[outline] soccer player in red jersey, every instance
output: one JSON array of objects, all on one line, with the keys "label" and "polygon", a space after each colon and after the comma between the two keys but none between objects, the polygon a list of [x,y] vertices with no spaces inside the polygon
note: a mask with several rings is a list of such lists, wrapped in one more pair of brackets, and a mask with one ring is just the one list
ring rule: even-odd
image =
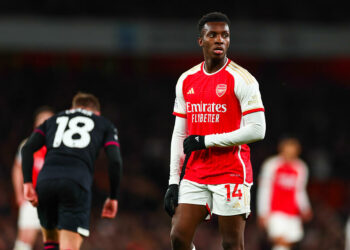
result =
[{"label": "soccer player in red jersey", "polygon": [[290,250],[293,244],[301,240],[303,236],[302,222],[307,221],[311,219],[312,213],[307,194],[306,189],[308,170],[306,165],[299,157],[301,146],[299,142],[296,138],[285,138],[278,144],[279,154],[269,158],[263,163],[261,172],[259,178],[257,201],[257,208],[259,224],[262,228],[266,230],[269,237],[273,245],[273,250]]},{"label": "soccer player in red jersey", "polygon": [[[14,246],[14,250],[31,250],[34,246],[37,235],[40,230],[40,224],[37,213],[37,209],[24,199],[23,192],[23,186],[22,163],[21,155],[20,151],[25,141],[21,143],[18,152],[15,158],[12,170],[12,178],[15,194],[16,202],[19,207],[18,226],[18,231],[16,241]],[[41,169],[43,165],[46,152],[46,147],[44,146],[34,154],[34,159],[32,176],[33,180],[33,186],[35,187],[38,174]],[[54,113],[52,108],[47,106],[43,106],[38,108],[34,114],[34,129],[40,125],[46,120],[51,117]]]},{"label": "soccer player in red jersey", "polygon": [[[212,213],[218,215],[219,230],[222,237],[222,249],[244,249],[244,231],[246,219],[250,212],[250,188],[253,182],[249,147],[245,144],[264,139],[265,133],[265,122],[264,109],[260,95],[258,83],[249,72],[227,58],[227,53],[230,43],[230,22],[226,15],[216,12],[205,15],[201,18],[198,25],[200,35],[198,41],[204,56],[204,61],[181,75],[176,86],[176,99],[173,113],[176,117],[171,144],[170,175],[169,186],[165,196],[165,209],[172,218],[171,239],[172,249],[181,250],[195,249],[192,242],[196,227]],[[185,169],[180,168],[186,154]]]}]

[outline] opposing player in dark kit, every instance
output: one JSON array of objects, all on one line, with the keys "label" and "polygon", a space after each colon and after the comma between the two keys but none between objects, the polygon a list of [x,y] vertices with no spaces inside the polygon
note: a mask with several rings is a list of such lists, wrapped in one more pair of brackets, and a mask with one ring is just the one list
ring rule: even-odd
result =
[{"label": "opposing player in dark kit", "polygon": [[[179,250],[188,250],[193,249],[192,241],[197,226],[211,213],[217,214],[223,249],[244,249],[244,231],[246,218],[250,212],[250,188],[253,183],[253,177],[250,159],[250,150],[247,144],[265,138],[265,116],[258,83],[254,77],[246,70],[227,58],[227,52],[230,42],[230,22],[225,14],[214,12],[203,16],[199,22],[199,36],[198,41],[203,50],[204,61],[181,75],[176,86],[176,99],[173,113],[176,117],[171,144],[170,171],[169,186],[165,196],[165,209],[172,217],[171,239],[172,249]],[[187,162],[182,181],[180,175],[185,152]]]},{"label": "opposing player in dark kit", "polygon": [[[68,249],[75,250],[80,249],[84,236],[89,236],[89,222],[91,206],[91,188],[94,169],[93,165],[100,149],[104,147],[109,163],[108,167],[110,183],[110,197],[106,199],[101,216],[105,218],[115,218],[118,206],[117,198],[118,188],[121,176],[122,164],[117,131],[111,122],[100,115],[100,105],[98,99],[91,94],[79,93],[73,98],[72,109],[63,111],[50,118],[35,130],[22,149],[22,161],[24,181],[24,197],[34,205],[38,207],[38,213],[43,233],[43,238],[45,245],[45,249]],[[33,153],[44,145],[48,148],[44,165],[38,177],[36,190],[32,184],[32,177]]]}]

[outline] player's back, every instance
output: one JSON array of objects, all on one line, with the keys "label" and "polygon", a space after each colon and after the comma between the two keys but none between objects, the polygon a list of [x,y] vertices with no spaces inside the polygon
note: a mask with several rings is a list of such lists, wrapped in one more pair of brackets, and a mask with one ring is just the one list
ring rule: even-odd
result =
[{"label": "player's back", "polygon": [[92,182],[93,170],[93,166],[100,149],[106,144],[111,143],[118,145],[117,131],[111,122],[104,118],[96,115],[89,111],[82,109],[74,109],[61,112],[49,119],[36,130],[45,135],[45,143],[47,147],[47,154],[45,158],[44,166],[38,177],[38,182],[48,179],[67,178],[77,182],[85,188],[89,189]]}]

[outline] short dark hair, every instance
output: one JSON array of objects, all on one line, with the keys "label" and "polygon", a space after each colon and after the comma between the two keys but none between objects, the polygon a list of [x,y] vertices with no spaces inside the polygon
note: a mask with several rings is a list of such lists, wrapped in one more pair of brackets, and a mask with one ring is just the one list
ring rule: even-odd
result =
[{"label": "short dark hair", "polygon": [[44,105],[39,107],[34,111],[33,115],[33,119],[35,122],[39,114],[46,112],[51,113],[55,114],[53,113],[55,113],[55,110],[51,107],[47,105]]},{"label": "short dark hair", "polygon": [[82,107],[90,108],[96,111],[100,111],[100,103],[97,97],[90,93],[78,92],[73,98],[72,102],[72,106],[73,108]]},{"label": "short dark hair", "polygon": [[199,20],[198,25],[199,36],[203,35],[202,34],[202,31],[205,24],[209,22],[224,22],[228,24],[229,27],[231,24],[231,23],[228,17],[224,14],[220,12],[212,12],[207,14],[206,14]]}]

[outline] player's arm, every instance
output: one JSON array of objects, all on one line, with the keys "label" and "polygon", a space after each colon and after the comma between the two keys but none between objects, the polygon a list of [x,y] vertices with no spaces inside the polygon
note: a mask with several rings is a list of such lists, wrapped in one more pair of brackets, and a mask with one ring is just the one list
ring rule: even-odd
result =
[{"label": "player's arm", "polygon": [[180,117],[176,117],[171,141],[170,154],[170,168],[169,181],[169,185],[175,184],[179,184],[180,178],[181,166],[183,162],[185,156],[183,152],[183,142],[187,135],[187,122],[185,118]]},{"label": "player's arm", "polygon": [[119,191],[119,186],[122,174],[122,159],[119,147],[114,145],[110,145],[105,148],[105,151],[109,162],[108,166],[108,170],[110,183],[110,198],[113,199],[117,200]]},{"label": "player's arm", "polygon": [[297,201],[301,215],[303,221],[310,221],[313,215],[309,199],[307,193],[308,170],[307,166],[304,162],[300,161],[302,165],[301,171],[299,171],[298,182],[297,181],[296,193]]},{"label": "player's arm", "polygon": [[274,173],[275,166],[274,161],[273,159],[267,159],[263,164],[261,168],[261,171],[259,175],[258,183],[257,196],[257,207],[258,223],[260,227],[265,228],[266,226],[268,216],[270,212],[270,208],[272,191],[272,180]]},{"label": "player's arm", "polygon": [[24,198],[31,202],[33,206],[37,206],[38,202],[38,200],[37,195],[32,183],[32,178],[33,160],[34,162],[33,154],[43,146],[45,145],[45,136],[41,133],[36,130],[36,131],[32,133],[32,134],[24,145],[21,152],[22,156],[22,168],[24,187]]},{"label": "player's arm", "polygon": [[170,164],[170,171],[169,184],[164,200],[164,207],[167,213],[171,216],[175,213],[175,209],[178,204],[178,189],[180,178],[181,167],[184,157],[183,148],[183,144],[184,140],[187,135],[187,122],[185,118],[180,117],[176,116],[175,123],[171,141]]},{"label": "player's arm", "polygon": [[176,117],[171,141],[170,164],[169,185],[164,198],[164,207],[167,213],[171,216],[175,213],[175,209],[178,204],[178,187],[180,180],[181,168],[184,158],[183,147],[183,143],[188,133],[187,131],[186,108],[185,102],[182,89],[183,83],[183,76],[181,76],[178,81],[176,88],[176,96],[173,115],[174,114]]},{"label": "player's arm", "polygon": [[[25,200],[23,194],[23,178],[22,171],[21,160],[19,155],[17,155],[15,158],[12,169],[12,181],[14,189],[16,201],[16,203],[19,207]],[[20,154],[20,150],[19,149],[19,153],[17,154]]]},{"label": "player's arm", "polygon": [[206,148],[211,147],[227,147],[234,146],[251,143],[257,141],[264,139],[265,135],[266,127],[265,117],[264,112],[254,112],[243,116],[243,120],[244,126],[236,130],[229,133],[216,134],[205,136],[204,140]]},{"label": "player's arm", "polygon": [[117,198],[118,200],[119,186],[122,174],[122,159],[119,147],[115,145],[110,145],[104,148],[109,162],[108,167],[109,178],[110,184],[110,196],[105,201],[101,215],[102,218],[107,218],[111,219],[115,217],[117,213],[118,209],[118,203]]},{"label": "player's arm", "polygon": [[108,127],[105,139],[105,144],[104,148],[108,161],[108,170],[110,185],[110,196],[106,200],[102,210],[101,217],[103,218],[107,218],[111,219],[115,217],[117,213],[118,209],[118,200],[119,186],[122,174],[122,158],[120,150],[120,145],[118,139],[118,134],[117,129],[111,123]]}]

